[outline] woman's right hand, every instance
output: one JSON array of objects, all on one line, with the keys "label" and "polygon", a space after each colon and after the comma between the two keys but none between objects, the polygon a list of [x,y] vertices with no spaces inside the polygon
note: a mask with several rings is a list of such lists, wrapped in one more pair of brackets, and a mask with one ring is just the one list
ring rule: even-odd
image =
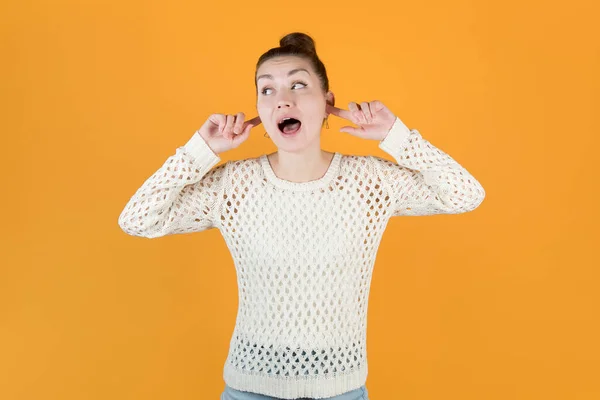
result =
[{"label": "woman's right hand", "polygon": [[198,131],[201,137],[203,138],[214,153],[218,154],[237,147],[249,137],[250,130],[262,122],[259,116],[244,122],[245,114],[241,112],[235,115],[217,114],[212,114],[209,117]]}]

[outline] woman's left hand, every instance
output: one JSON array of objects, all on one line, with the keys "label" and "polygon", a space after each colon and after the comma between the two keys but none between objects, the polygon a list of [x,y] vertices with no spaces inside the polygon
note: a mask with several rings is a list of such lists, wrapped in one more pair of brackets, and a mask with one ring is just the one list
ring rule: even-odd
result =
[{"label": "woman's left hand", "polygon": [[359,104],[354,102],[350,102],[347,110],[342,109],[326,104],[326,113],[332,114],[350,121],[358,126],[358,128],[347,126],[342,127],[340,131],[349,133],[361,138],[381,141],[385,138],[397,118],[384,104],[377,100],[369,102],[363,102]]}]

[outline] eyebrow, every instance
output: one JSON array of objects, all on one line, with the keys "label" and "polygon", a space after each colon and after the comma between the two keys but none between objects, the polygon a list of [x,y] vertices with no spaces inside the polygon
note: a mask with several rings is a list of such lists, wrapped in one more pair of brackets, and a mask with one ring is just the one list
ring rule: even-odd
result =
[{"label": "eyebrow", "polygon": [[[295,73],[301,71],[303,71],[309,74],[310,75],[309,71],[303,68],[296,68],[298,69],[293,69],[288,72],[287,76],[290,76]],[[266,78],[273,79],[273,76],[269,74],[265,74],[258,76],[257,81],[257,82],[262,78]]]}]

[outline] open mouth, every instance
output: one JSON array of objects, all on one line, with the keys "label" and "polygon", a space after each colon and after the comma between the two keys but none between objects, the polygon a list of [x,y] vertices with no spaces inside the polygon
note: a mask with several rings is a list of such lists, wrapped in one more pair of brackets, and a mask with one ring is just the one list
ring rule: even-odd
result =
[{"label": "open mouth", "polygon": [[301,121],[298,120],[294,118],[284,118],[278,125],[279,130],[284,134],[290,135],[296,133],[300,130],[301,125]]}]

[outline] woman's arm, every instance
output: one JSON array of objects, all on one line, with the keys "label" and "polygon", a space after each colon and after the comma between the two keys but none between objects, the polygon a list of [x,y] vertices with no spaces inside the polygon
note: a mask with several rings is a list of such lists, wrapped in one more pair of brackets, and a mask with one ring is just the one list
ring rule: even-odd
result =
[{"label": "woman's arm", "polygon": [[196,132],[183,147],[179,147],[153,175],[149,177],[130,199],[118,218],[118,223],[122,230],[129,235],[152,238],[179,233],[199,232],[215,227],[214,215],[220,204],[222,190],[226,181],[227,163],[214,167],[221,159],[215,154],[200,135]]},{"label": "woman's arm", "polygon": [[463,167],[450,156],[424,139],[417,129],[408,129],[398,117],[387,135],[379,144],[380,148],[388,153],[395,159],[397,163],[375,156],[370,157],[379,176],[390,192],[394,206],[392,216],[411,216],[441,214],[456,214],[471,211],[478,207],[482,202],[485,196],[485,192],[481,184]]}]

